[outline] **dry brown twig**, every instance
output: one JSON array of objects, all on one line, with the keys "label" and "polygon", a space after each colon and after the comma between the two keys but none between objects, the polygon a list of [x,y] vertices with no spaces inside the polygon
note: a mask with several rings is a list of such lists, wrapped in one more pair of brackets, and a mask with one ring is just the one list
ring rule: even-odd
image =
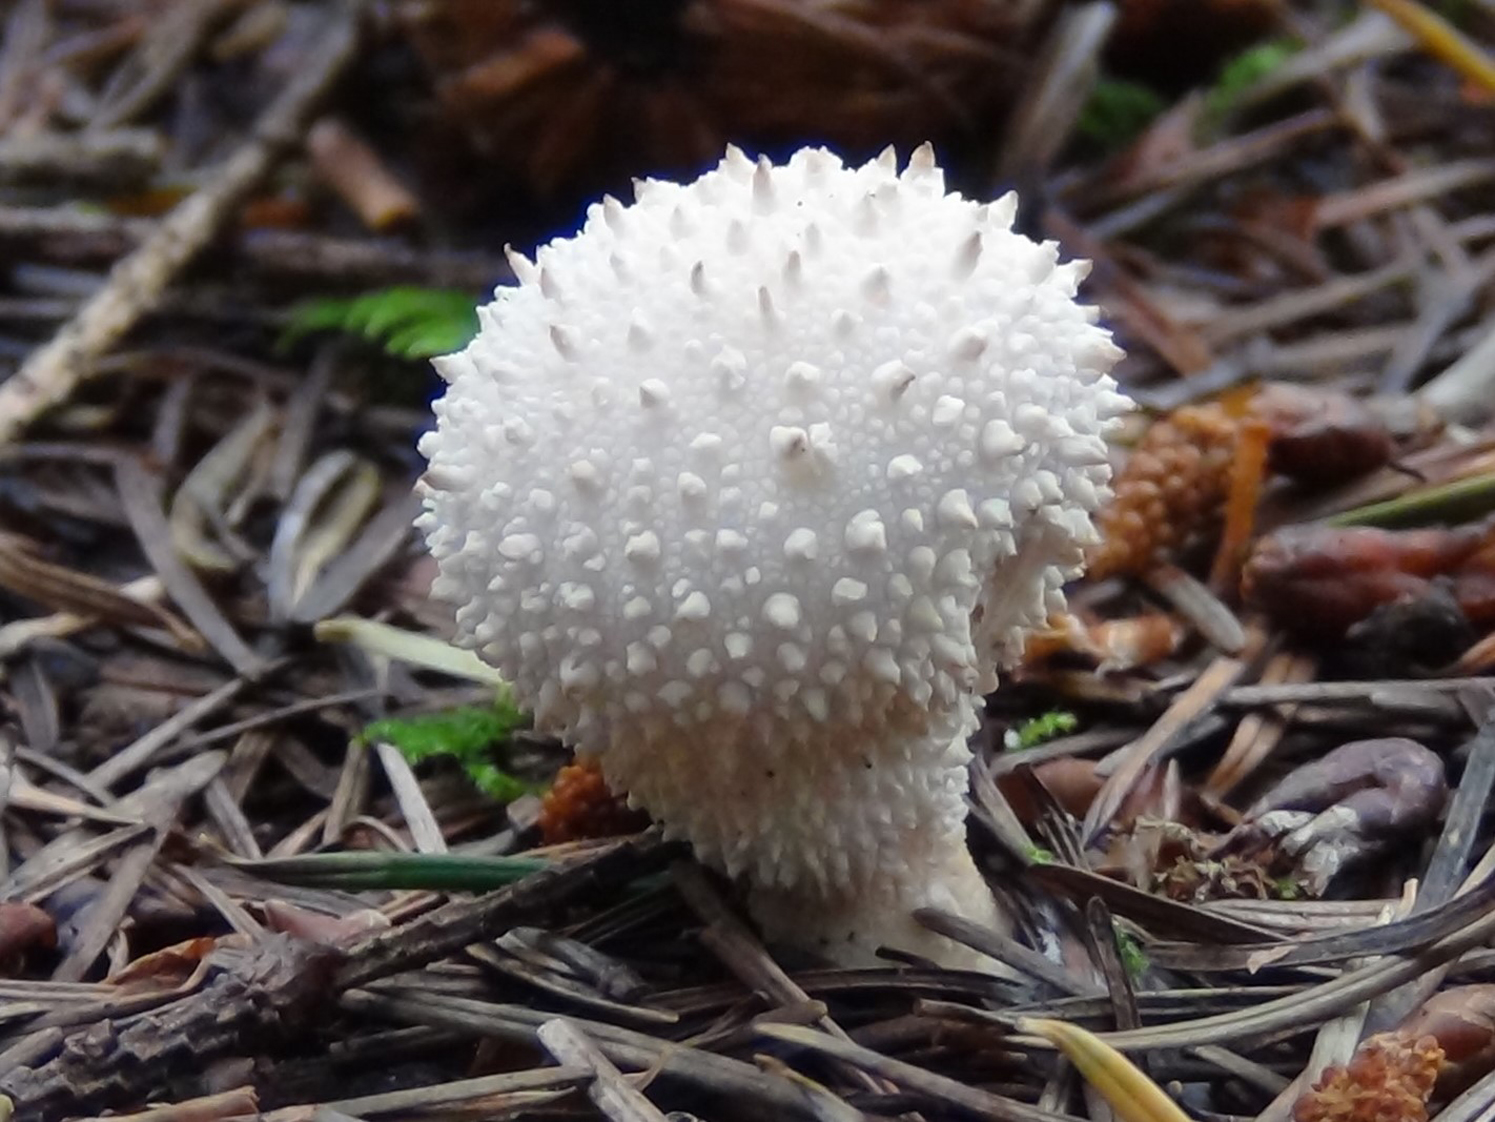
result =
[{"label": "dry brown twig", "polygon": [[365,0],[344,0],[314,54],[314,63],[265,110],[245,144],[208,179],[204,186],[177,206],[149,238],[111,270],[109,280],[47,344],[34,352],[0,388],[0,447],[12,441],[42,413],[66,400],[79,383],[91,376],[93,363],[114,345],[158,302],[168,285],[192,258],[210,243],[245,198],[288,150],[302,138],[315,108],[355,57]]}]

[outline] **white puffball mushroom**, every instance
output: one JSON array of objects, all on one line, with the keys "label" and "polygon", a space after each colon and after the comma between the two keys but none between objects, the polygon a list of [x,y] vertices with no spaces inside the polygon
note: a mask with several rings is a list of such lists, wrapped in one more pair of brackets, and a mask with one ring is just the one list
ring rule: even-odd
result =
[{"label": "white puffball mushroom", "polygon": [[1104,436],[1129,404],[1107,374],[1121,352],[1074,294],[1087,266],[1012,231],[1013,196],[985,206],[947,192],[928,145],[900,173],[892,153],[854,169],[824,150],[802,150],[780,167],[735,151],[693,184],[640,181],[632,206],[610,199],[591,208],[581,232],[512,259],[519,282],[480,310],[481,332],[465,350],[436,362],[449,385],[420,449],[429,460],[420,525],[440,569],[432,592],[455,605],[459,640],[504,673],[542,727],[599,759],[606,779],[707,861],[750,883],[750,907],[769,938],[809,948],[841,964],[867,963],[882,944],[964,967],[993,963],[917,925],[910,913],[930,905],[994,926],[1003,919],[966,846],[966,769],[979,694],[1062,599],[1062,584],[1077,574],[1110,478]]}]

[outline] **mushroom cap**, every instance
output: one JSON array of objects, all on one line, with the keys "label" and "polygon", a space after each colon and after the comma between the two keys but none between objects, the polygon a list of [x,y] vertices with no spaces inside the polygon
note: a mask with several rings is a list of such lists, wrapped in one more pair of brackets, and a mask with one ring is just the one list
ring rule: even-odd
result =
[{"label": "mushroom cap", "polygon": [[[1058,602],[1063,581],[1075,573],[1110,475],[1104,433],[1128,404],[1106,373],[1121,352],[1074,296],[1086,266],[1010,230],[1016,199],[981,205],[946,191],[927,146],[899,173],[892,154],[852,169],[824,150],[802,150],[781,167],[735,152],[692,184],[641,181],[632,206],[609,199],[589,209],[582,231],[514,262],[519,282],[480,310],[482,331],[464,351],[437,361],[449,385],[420,449],[429,459],[421,524],[440,571],[432,592],[457,606],[458,639],[499,669],[546,727],[586,751],[636,756],[658,741],[690,742],[672,768],[738,746],[824,743],[838,731],[896,744],[898,735],[941,730],[946,738],[970,724],[970,696]],[[668,823],[670,792],[620,765],[616,774]]]}]

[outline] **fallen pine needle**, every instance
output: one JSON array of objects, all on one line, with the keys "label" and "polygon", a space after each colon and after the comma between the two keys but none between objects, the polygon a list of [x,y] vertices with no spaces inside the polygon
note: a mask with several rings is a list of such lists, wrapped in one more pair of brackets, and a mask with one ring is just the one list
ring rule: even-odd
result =
[{"label": "fallen pine needle", "polygon": [[1188,1115],[1153,1081],[1122,1054],[1086,1030],[1063,1021],[1039,1018],[1020,1018],[1016,1026],[1019,1032],[1038,1036],[1052,1043],[1071,1061],[1082,1077],[1102,1095],[1123,1122],[1190,1122]]},{"label": "fallen pine needle", "polygon": [[1495,60],[1480,46],[1467,38],[1440,16],[1416,0],[1366,0],[1370,5],[1382,11],[1413,36],[1428,53],[1453,69],[1462,77],[1487,92],[1495,93]]}]

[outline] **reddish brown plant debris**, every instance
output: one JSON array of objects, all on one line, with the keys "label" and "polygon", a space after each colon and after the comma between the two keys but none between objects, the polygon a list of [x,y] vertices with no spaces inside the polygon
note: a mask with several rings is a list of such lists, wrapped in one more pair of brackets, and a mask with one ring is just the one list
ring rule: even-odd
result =
[{"label": "reddish brown plant debris", "polygon": [[1432,1093],[1444,1052],[1433,1036],[1409,1039],[1399,1034],[1380,1034],[1364,1041],[1346,1066],[1331,1065],[1309,1091],[1299,1098],[1293,1109],[1294,1122],[1427,1122],[1427,1100]]},{"label": "reddish brown plant debris", "polygon": [[635,832],[647,824],[647,816],[628,807],[625,800],[609,790],[600,770],[591,761],[578,761],[560,768],[551,787],[544,795],[538,821],[542,837],[547,844],[557,844],[569,841],[611,837]]},{"label": "reddish brown plant debris", "polygon": [[1297,635],[1322,640],[1336,639],[1380,606],[1426,597],[1438,580],[1445,580],[1460,608],[1475,625],[1495,622],[1495,525],[1495,521],[1447,529],[1388,530],[1368,527],[1343,528],[1317,525],[1286,527],[1259,541],[1243,572],[1242,593],[1246,602]]},{"label": "reddish brown plant debris", "polygon": [[1430,1036],[1437,1040],[1444,1053],[1437,1084],[1438,1097],[1445,1100],[1456,1096],[1495,1069],[1495,984],[1461,986],[1437,993],[1409,1016],[1395,1031],[1400,1037],[1413,1039]]},{"label": "reddish brown plant debris", "polygon": [[1276,473],[1317,486],[1327,486],[1353,479],[1389,463],[1395,451],[1394,437],[1385,422],[1360,399],[1341,393],[1283,383],[1270,383],[1261,387],[1252,399],[1252,412],[1267,424],[1270,432],[1269,467]]}]

